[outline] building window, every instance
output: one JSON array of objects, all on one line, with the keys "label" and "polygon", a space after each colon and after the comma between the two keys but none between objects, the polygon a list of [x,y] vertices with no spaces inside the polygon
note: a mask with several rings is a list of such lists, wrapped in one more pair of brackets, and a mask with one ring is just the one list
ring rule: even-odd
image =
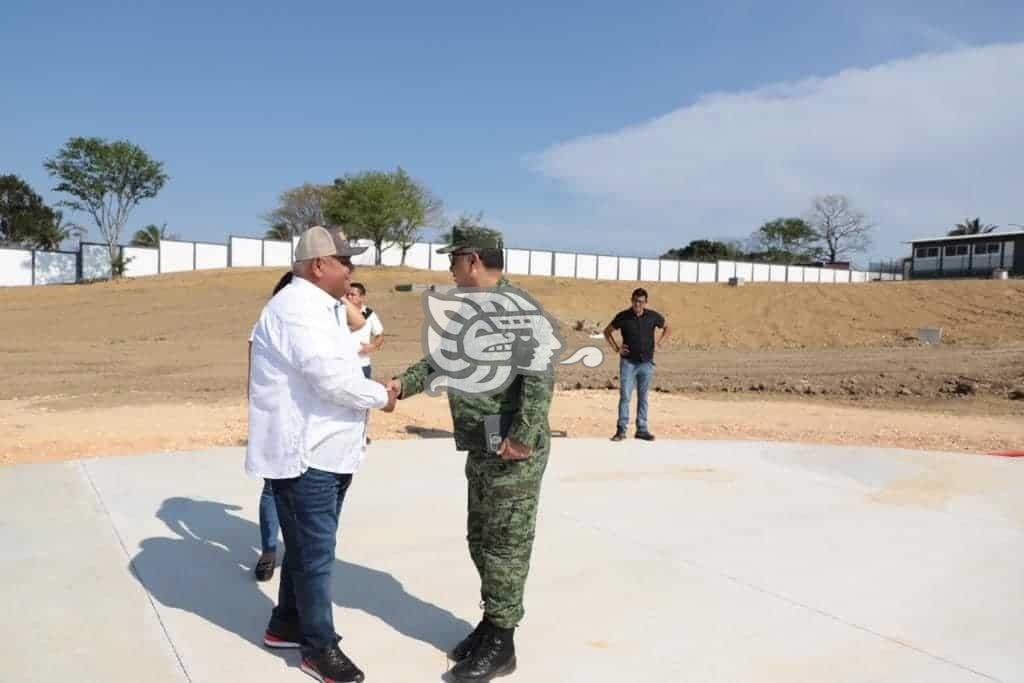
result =
[{"label": "building window", "polygon": [[951,245],[945,247],[945,256],[949,257],[950,256],[956,256],[956,246]]},{"label": "building window", "polygon": [[939,247],[931,247],[927,249],[927,257],[934,258],[939,256]]},{"label": "building window", "polygon": [[988,246],[988,253],[992,254],[996,254],[1000,253],[1001,244],[997,243],[990,243]]},{"label": "building window", "polygon": [[969,251],[968,247],[965,245],[959,245],[956,249],[956,255],[961,256],[968,255]]},{"label": "building window", "polygon": [[916,257],[919,258],[926,258],[927,253],[927,249],[922,247],[923,248],[918,248],[916,251]]}]

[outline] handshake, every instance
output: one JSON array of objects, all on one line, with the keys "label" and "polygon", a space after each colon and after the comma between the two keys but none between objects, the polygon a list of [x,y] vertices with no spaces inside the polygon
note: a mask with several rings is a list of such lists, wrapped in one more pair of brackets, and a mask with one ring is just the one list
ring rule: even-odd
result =
[{"label": "handshake", "polygon": [[400,380],[396,379],[392,379],[387,382],[381,382],[387,391],[388,397],[388,402],[385,407],[382,408],[382,411],[387,413],[394,412],[398,400],[402,391],[402,386]]}]

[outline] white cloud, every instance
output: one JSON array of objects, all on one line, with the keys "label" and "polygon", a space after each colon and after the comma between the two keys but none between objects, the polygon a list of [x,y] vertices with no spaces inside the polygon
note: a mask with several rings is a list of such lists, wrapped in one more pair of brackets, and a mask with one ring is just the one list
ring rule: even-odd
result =
[{"label": "white cloud", "polygon": [[[889,254],[899,253],[898,240],[940,232],[969,213],[992,223],[1024,222],[1024,95],[1024,42],[926,54],[865,69],[851,69],[826,77],[774,84],[746,92],[710,94],[659,118],[609,133],[573,139],[553,146],[528,160],[534,168],[585,195],[615,201],[651,226],[668,221],[692,237],[748,234],[760,222],[778,215],[802,214],[814,194],[845,193],[880,225],[879,245]],[[712,230],[679,225],[681,215],[722,227]]]}]

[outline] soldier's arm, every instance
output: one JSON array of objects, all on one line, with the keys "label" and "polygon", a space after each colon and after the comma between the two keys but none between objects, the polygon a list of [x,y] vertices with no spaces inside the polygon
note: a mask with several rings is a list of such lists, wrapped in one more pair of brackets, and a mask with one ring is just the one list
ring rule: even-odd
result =
[{"label": "soldier's arm", "polygon": [[519,406],[514,415],[508,438],[521,444],[531,450],[536,447],[548,424],[548,418],[553,392],[553,377],[549,374],[540,376],[524,375],[522,379],[522,387]]},{"label": "soldier's arm", "polygon": [[425,387],[427,378],[431,373],[432,369],[427,359],[425,358],[411,366],[395,378],[400,385],[401,390],[399,396],[402,400],[422,392]]}]

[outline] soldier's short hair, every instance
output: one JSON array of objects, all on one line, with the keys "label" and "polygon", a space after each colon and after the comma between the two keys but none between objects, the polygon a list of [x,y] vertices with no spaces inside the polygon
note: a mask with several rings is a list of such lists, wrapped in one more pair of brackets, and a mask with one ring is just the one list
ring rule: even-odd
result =
[{"label": "soldier's short hair", "polygon": [[504,253],[502,249],[490,248],[484,248],[477,251],[479,257],[485,268],[493,270],[504,270]]}]

